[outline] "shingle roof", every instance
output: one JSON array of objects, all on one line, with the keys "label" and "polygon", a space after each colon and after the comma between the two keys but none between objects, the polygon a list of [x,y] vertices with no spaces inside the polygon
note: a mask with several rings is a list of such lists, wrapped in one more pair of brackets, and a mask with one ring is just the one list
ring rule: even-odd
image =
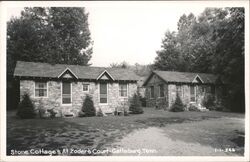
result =
[{"label": "shingle roof", "polygon": [[192,83],[193,81],[196,78],[197,74],[202,81],[202,83],[207,84],[215,84],[218,79],[218,76],[214,75],[215,74],[199,73],[182,72],[168,71],[153,71],[151,75],[146,79],[143,85],[145,85],[151,77],[154,74],[158,75],[160,78],[167,82],[171,82],[188,83]]},{"label": "shingle roof", "polygon": [[98,67],[84,66],[76,65],[56,64],[54,65],[46,63],[30,62],[18,61],[14,72],[14,76],[25,77],[41,77],[52,78],[56,78],[67,68],[68,68],[80,79],[97,79],[98,76],[105,70],[116,80],[137,80],[140,78],[132,71],[127,69],[119,68],[112,68]]}]

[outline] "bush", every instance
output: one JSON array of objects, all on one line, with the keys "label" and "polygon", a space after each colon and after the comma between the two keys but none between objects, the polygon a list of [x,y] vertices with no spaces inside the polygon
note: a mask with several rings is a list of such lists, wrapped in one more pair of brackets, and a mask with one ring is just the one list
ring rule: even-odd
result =
[{"label": "bush", "polygon": [[82,106],[82,111],[86,114],[84,115],[88,117],[92,116],[95,116],[96,114],[96,112],[93,101],[91,96],[87,95],[86,96]]},{"label": "bush", "polygon": [[171,106],[170,111],[175,112],[180,112],[184,111],[184,107],[185,109],[184,105],[181,100],[178,94],[177,92],[176,99],[173,105]]},{"label": "bush", "polygon": [[99,117],[103,117],[104,115],[101,109],[99,108],[97,112],[97,116]]},{"label": "bush", "polygon": [[35,109],[33,104],[28,94],[26,92],[23,97],[21,102],[19,103],[18,107],[17,116],[18,116],[23,119],[28,119],[35,118],[36,116],[35,110],[33,109]]},{"label": "bush", "polygon": [[79,117],[85,117],[85,113],[81,111],[79,111],[78,116]]},{"label": "bush", "polygon": [[190,105],[188,108],[189,111],[200,111],[199,108],[194,105]]},{"label": "bush", "polygon": [[215,110],[216,109],[215,104],[215,99],[213,95],[209,94],[205,95],[205,96],[202,102],[202,106],[203,106],[210,110]]},{"label": "bush", "polygon": [[135,93],[132,98],[130,102],[129,110],[131,113],[132,114],[142,114],[143,112],[143,110],[141,104],[140,98],[138,94],[136,93]]}]

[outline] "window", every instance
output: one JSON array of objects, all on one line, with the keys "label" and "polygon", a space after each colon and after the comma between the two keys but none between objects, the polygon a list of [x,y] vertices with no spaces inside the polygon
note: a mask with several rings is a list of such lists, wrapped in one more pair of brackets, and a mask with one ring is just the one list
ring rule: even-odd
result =
[{"label": "window", "polygon": [[196,94],[195,86],[191,85],[190,88],[190,100],[191,102],[195,102],[196,100],[196,96],[195,98]]},{"label": "window", "polygon": [[150,98],[154,98],[154,86],[150,86]]},{"label": "window", "polygon": [[35,82],[35,97],[47,97],[47,83],[45,82]]},{"label": "window", "polygon": [[62,85],[62,104],[71,104],[71,83],[69,82],[63,82]]},{"label": "window", "polygon": [[159,87],[159,97],[164,97],[164,84],[160,84]]},{"label": "window", "polygon": [[119,84],[119,96],[122,97],[127,97],[127,84]]},{"label": "window", "polygon": [[83,84],[83,90],[84,92],[88,92],[89,90],[89,84]]},{"label": "window", "polygon": [[107,103],[107,83],[100,83],[100,103]]}]

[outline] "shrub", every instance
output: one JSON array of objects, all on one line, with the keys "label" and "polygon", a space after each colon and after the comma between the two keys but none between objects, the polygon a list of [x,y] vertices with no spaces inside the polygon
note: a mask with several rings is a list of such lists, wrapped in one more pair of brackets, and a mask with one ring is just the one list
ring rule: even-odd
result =
[{"label": "shrub", "polygon": [[206,96],[205,94],[203,101],[202,102],[202,106],[203,106],[210,110],[215,110],[216,109],[215,104],[215,99],[213,95],[209,94],[207,94]]},{"label": "shrub", "polygon": [[87,95],[86,96],[82,106],[82,111],[86,114],[84,115],[88,117],[92,116],[95,116],[96,114],[96,112],[93,101],[91,96]]},{"label": "shrub", "polygon": [[189,111],[200,111],[199,108],[194,105],[190,105],[188,108]]},{"label": "shrub", "polygon": [[78,116],[81,117],[85,117],[85,113],[81,111],[79,111]]},{"label": "shrub", "polygon": [[28,94],[26,92],[23,97],[21,102],[19,103],[18,107],[17,116],[21,117],[19,118],[28,119],[35,118],[36,114],[34,109],[35,109],[33,104]]},{"label": "shrub", "polygon": [[99,108],[97,112],[97,116],[99,117],[103,117],[104,115],[101,109]]},{"label": "shrub", "polygon": [[140,98],[138,94],[136,93],[135,93],[130,101],[129,112],[130,110],[131,114],[142,114],[143,112],[143,110],[141,104]]},{"label": "shrub", "polygon": [[184,111],[184,107],[185,109],[184,105],[181,100],[178,94],[177,92],[176,99],[173,105],[171,106],[170,111],[175,112],[180,112]]}]

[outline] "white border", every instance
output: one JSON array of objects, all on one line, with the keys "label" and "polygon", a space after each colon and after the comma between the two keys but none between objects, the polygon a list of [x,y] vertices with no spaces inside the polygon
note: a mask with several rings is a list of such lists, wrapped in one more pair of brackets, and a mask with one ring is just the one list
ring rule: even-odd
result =
[{"label": "white border", "polygon": [[46,82],[47,90],[46,96],[35,96],[35,92],[36,88],[35,86],[36,82],[43,82],[41,81],[37,81],[33,80],[34,82],[34,98],[39,98],[37,99],[41,98],[40,99],[44,98],[48,98],[48,94],[49,96],[48,92],[49,90],[48,85],[48,81],[44,81]]},{"label": "white border", "polygon": [[63,104],[62,92],[63,90],[62,89],[62,85],[64,81],[61,81],[61,106],[72,106],[73,101],[72,98],[72,82],[68,82],[70,83],[71,93],[71,103],[69,104]]},{"label": "white border", "polygon": [[[48,1],[44,2],[32,1],[4,2],[0,2],[0,39],[0,60],[1,64],[0,73],[1,74],[0,81],[0,86],[1,90],[0,97],[1,116],[0,120],[1,128],[1,139],[0,146],[1,154],[0,161],[35,161],[33,160],[42,161],[46,160],[53,161],[119,161],[188,161],[192,162],[203,161],[216,161],[220,162],[231,161],[238,162],[249,161],[249,104],[249,77],[250,73],[249,68],[249,2],[248,0],[213,1],[173,1],[167,2],[161,1],[149,2],[151,1],[141,2],[135,2],[137,1],[129,2],[110,2],[112,1],[100,2],[95,1],[93,2],[89,1],[85,2],[77,1],[79,2],[70,1]],[[179,4],[189,6],[192,8],[194,4],[207,7],[237,7],[235,6],[245,7],[245,97],[246,101],[245,124],[245,153],[244,157],[218,156],[213,157],[211,156],[162,156],[154,157],[156,156],[146,157],[143,156],[139,157],[118,157],[114,156],[110,157],[68,157],[62,156],[58,157],[48,156],[45,157],[41,156],[20,156],[16,157],[12,156],[6,156],[6,89],[6,24],[6,19],[7,7],[42,6],[51,6],[58,7],[69,6],[76,7],[99,6],[101,7],[109,5],[113,6],[120,5],[124,5],[128,6],[135,5],[139,6],[158,5],[162,5],[165,3],[175,4],[177,8]]]}]

